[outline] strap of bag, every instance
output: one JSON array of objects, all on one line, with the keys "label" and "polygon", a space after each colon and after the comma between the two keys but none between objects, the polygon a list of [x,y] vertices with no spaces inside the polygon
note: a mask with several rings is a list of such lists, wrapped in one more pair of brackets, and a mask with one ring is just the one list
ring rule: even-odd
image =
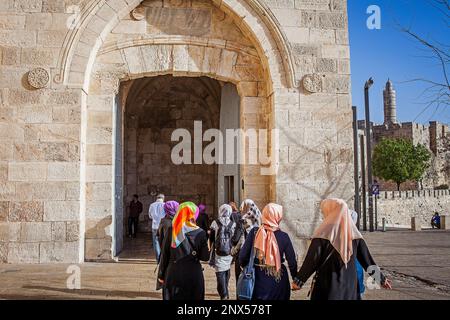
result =
[{"label": "strap of bag", "polygon": [[250,260],[248,266],[249,268],[253,269],[254,267],[255,254],[255,250],[254,245],[256,237],[256,233],[255,232],[255,237],[253,241],[252,240],[252,244],[250,256]]}]

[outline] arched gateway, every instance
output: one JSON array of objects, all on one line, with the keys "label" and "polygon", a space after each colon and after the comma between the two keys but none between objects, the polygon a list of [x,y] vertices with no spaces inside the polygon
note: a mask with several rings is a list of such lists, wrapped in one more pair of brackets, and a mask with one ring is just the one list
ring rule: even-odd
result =
[{"label": "arched gateway", "polygon": [[[67,36],[73,39],[70,48],[61,64],[61,79],[68,87],[82,87],[81,174],[80,259],[93,260],[108,259],[120,252],[123,233],[124,202],[129,202],[133,193],[138,193],[144,203],[145,213],[156,192],[165,188],[167,193],[178,200],[205,201],[200,194],[209,193],[216,196],[214,201],[206,201],[210,208],[215,212],[222,190],[231,188],[236,195],[228,199],[252,198],[262,205],[276,198],[273,176],[261,176],[258,165],[242,165],[233,177],[233,186],[224,186],[228,178],[216,170],[215,185],[211,188],[199,177],[192,176],[189,182],[189,169],[185,169],[184,188],[190,188],[189,192],[183,192],[180,180],[169,185],[164,183],[171,174],[165,177],[148,174],[147,180],[145,171],[169,171],[168,167],[157,166],[155,158],[166,150],[163,162],[167,162],[170,144],[156,144],[154,153],[140,154],[152,141],[152,137],[145,137],[141,128],[135,134],[139,145],[126,141],[128,132],[117,133],[126,129],[126,108],[136,108],[135,104],[128,106],[126,102],[133,80],[168,75],[175,77],[207,77],[218,80],[222,87],[227,83],[235,85],[239,94],[237,112],[237,128],[271,129],[273,125],[274,88],[289,87],[288,72],[282,71],[290,66],[286,56],[282,57],[273,33],[278,31],[275,24],[266,24],[254,9],[247,2],[174,1],[163,3],[152,1],[128,1],[127,10],[113,5],[118,1],[97,1],[97,5],[87,8],[89,15],[82,15],[77,31]],[[197,118],[182,114],[192,112],[185,106],[180,119],[173,119],[172,131],[184,124],[189,129]],[[222,108],[228,103],[222,94]],[[139,148],[135,155],[130,155],[131,149]],[[153,108],[148,101],[142,101],[148,108]],[[211,112],[205,104],[203,113]],[[111,199],[104,197],[106,193],[112,195]],[[204,98],[208,99],[213,95],[207,94]],[[187,97],[180,95],[180,100]],[[163,180],[158,182],[155,177]]]},{"label": "arched gateway", "polygon": [[[139,194],[144,204],[144,215],[157,192],[165,192],[171,199],[207,202],[211,213],[219,203],[232,199],[252,198],[261,207],[272,200],[284,207],[283,229],[290,232],[299,255],[320,218],[318,204],[321,199],[330,195],[351,199],[353,178],[348,36],[345,0],[307,1],[223,0],[78,0],[78,7],[57,1],[50,7],[37,1],[36,7],[22,6],[0,6],[1,14],[15,16],[0,26],[1,74],[3,78],[0,96],[0,262],[17,263],[80,262],[88,260],[112,260],[120,250],[123,233],[124,204],[134,192]],[[176,142],[171,141],[171,133],[178,128],[195,133],[195,120],[202,120],[204,132],[211,128],[267,131],[267,144],[245,145],[244,152],[256,151],[265,158],[270,154],[274,170],[264,171],[267,159],[235,165],[183,164],[173,167],[171,152]],[[15,30],[9,24],[27,24]],[[279,139],[269,133],[276,128]]]}]

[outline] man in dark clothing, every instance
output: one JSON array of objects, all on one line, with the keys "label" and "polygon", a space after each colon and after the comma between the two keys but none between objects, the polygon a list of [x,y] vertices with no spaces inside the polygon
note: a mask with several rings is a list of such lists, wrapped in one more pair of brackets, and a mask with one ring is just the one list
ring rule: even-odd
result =
[{"label": "man in dark clothing", "polygon": [[128,228],[128,235],[131,239],[131,237],[136,238],[140,212],[141,214],[143,210],[143,206],[142,203],[138,200],[138,196],[136,193],[133,197],[133,199],[130,203],[129,207]]},{"label": "man in dark clothing", "polygon": [[237,224],[239,223],[241,219],[241,215],[237,207],[236,203],[232,201],[229,204],[232,208],[231,220],[235,223]]},{"label": "man in dark clothing", "polygon": [[440,216],[438,212],[435,212],[434,216],[432,217],[431,224],[433,230],[435,228],[440,229]]},{"label": "man in dark clothing", "polygon": [[209,226],[209,218],[207,213],[206,212],[206,205],[202,204],[199,204],[198,208],[199,210],[199,214],[196,220],[196,222],[197,226],[204,230],[206,233],[207,231],[207,236],[208,238]]}]

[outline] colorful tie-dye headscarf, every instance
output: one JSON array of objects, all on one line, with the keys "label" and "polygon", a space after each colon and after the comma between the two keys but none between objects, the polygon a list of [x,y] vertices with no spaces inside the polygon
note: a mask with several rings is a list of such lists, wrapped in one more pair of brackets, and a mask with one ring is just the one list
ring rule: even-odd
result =
[{"label": "colorful tie-dye headscarf", "polygon": [[176,214],[179,207],[179,203],[175,201],[167,201],[166,203],[165,201],[164,208],[165,214],[171,217],[172,217]]},{"label": "colorful tie-dye headscarf", "polygon": [[198,214],[198,207],[192,202],[185,202],[180,205],[176,214],[172,222],[172,248],[177,248],[186,238],[185,234],[191,231],[198,229],[199,227],[193,222]]}]

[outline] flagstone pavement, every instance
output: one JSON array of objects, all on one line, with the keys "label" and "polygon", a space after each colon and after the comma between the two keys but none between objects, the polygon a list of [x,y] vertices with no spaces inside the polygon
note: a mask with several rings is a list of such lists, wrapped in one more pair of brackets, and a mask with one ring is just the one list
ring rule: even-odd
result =
[{"label": "flagstone pavement", "polygon": [[[0,299],[161,299],[161,291],[155,291],[156,265],[153,257],[148,235],[141,235],[137,239],[127,240],[118,262],[106,263],[84,263],[79,265],[81,272],[81,289],[68,289],[67,280],[70,275],[67,271],[70,265],[66,264],[17,265],[7,264],[0,265]],[[370,300],[450,299],[450,231],[432,230],[417,232],[400,230],[395,231],[368,233],[364,234],[372,254],[387,276],[393,280],[393,290],[366,290],[365,299]],[[218,299],[214,270],[204,263],[206,290],[206,299]],[[303,289],[292,294],[291,298],[297,300],[305,300],[310,283],[307,283]],[[235,279],[233,274],[230,280],[231,297],[235,297]]]}]

